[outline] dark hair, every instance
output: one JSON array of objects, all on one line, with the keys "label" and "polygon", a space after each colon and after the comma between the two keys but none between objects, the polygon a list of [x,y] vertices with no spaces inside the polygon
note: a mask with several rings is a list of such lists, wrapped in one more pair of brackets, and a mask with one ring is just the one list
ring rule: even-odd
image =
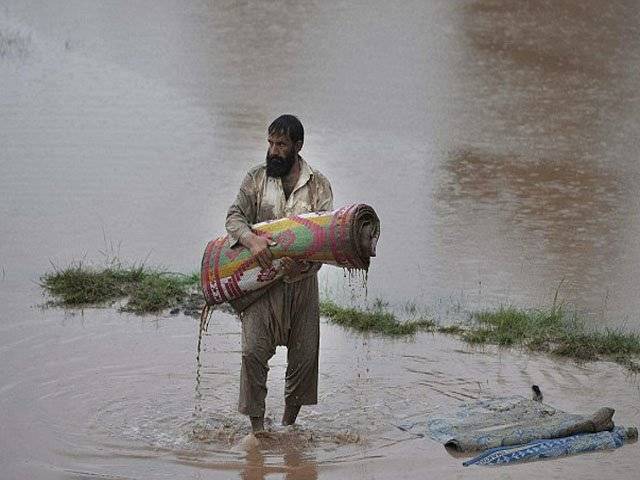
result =
[{"label": "dark hair", "polygon": [[304,129],[301,122],[295,115],[285,114],[274,120],[268,128],[268,134],[286,134],[291,139],[293,143],[300,141],[304,142]]}]

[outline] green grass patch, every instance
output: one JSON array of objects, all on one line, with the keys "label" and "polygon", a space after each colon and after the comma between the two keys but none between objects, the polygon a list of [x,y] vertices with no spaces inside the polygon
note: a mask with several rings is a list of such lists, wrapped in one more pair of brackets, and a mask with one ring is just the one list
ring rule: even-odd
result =
[{"label": "green grass patch", "polygon": [[463,339],[472,344],[494,344],[502,346],[521,346],[533,351],[549,352],[578,360],[589,361],[603,358],[615,361],[634,371],[640,371],[640,366],[634,360],[640,353],[640,334],[620,330],[608,329],[601,331],[587,328],[584,323],[574,316],[568,318],[559,307],[546,310],[525,310],[512,307],[503,307],[496,311],[483,311],[473,315],[474,325],[460,334]]},{"label": "green grass patch", "polygon": [[473,314],[471,324],[463,326],[457,325],[439,326],[432,321],[423,319],[401,322],[387,309],[388,305],[378,299],[370,310],[364,310],[342,307],[329,300],[321,301],[320,312],[334,323],[363,332],[372,332],[393,336],[413,334],[419,331],[432,331],[457,336],[471,344],[493,344],[506,347],[523,347],[535,352],[547,352],[581,361],[604,359],[612,360],[626,367],[633,372],[640,373],[640,334],[612,329],[600,330],[590,329],[576,316],[567,316],[561,308],[553,307],[546,310],[529,310],[512,307],[502,307],[494,311],[484,311]]},{"label": "green grass patch", "polygon": [[539,343],[556,338],[564,329],[563,317],[560,310],[542,311],[527,311],[510,307],[500,309],[496,311],[484,311],[473,314],[476,326],[463,334],[463,339],[471,343],[492,343],[504,346],[527,344],[531,342]]},{"label": "green grass patch", "polygon": [[187,275],[161,271],[142,266],[125,267],[119,264],[100,269],[87,266],[79,262],[64,268],[55,268],[41,277],[41,286],[56,300],[53,304],[67,306],[80,306],[98,304],[128,298],[121,310],[137,313],[146,313],[157,312],[176,305],[186,298],[199,281],[198,273]]},{"label": "green grass patch", "polygon": [[329,300],[323,300],[320,305],[320,311],[321,315],[325,316],[332,322],[362,332],[373,332],[393,336],[413,334],[421,330],[429,330],[434,328],[434,323],[430,320],[424,319],[414,320],[403,322],[398,321],[394,315],[380,307],[367,311],[351,308],[342,307]]},{"label": "green grass patch", "polygon": [[456,334],[462,334],[466,332],[466,330],[462,327],[458,325],[449,325],[445,326],[438,326],[436,330],[437,332],[447,334],[453,335]]}]

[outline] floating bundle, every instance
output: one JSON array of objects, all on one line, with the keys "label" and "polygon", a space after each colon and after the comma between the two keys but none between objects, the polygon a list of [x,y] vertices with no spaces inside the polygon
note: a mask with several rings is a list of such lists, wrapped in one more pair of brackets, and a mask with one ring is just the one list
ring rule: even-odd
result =
[{"label": "floating bundle", "polygon": [[210,305],[218,304],[237,299],[249,293],[265,287],[282,277],[281,258],[286,257],[313,262],[328,264],[350,269],[368,270],[371,256],[375,256],[375,249],[379,233],[379,220],[375,212],[370,206],[363,204],[353,204],[331,212],[313,212],[252,225],[252,231],[258,235],[271,237],[276,244],[270,248],[274,259],[270,268],[262,269],[250,251],[239,243],[233,246],[228,235],[215,239],[208,243],[202,260],[201,283],[206,302]]}]

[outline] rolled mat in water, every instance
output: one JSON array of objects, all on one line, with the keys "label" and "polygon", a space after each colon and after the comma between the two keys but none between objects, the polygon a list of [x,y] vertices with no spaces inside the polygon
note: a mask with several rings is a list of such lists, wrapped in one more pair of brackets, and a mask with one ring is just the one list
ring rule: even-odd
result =
[{"label": "rolled mat in water", "polygon": [[331,212],[313,212],[260,223],[252,226],[253,233],[264,236],[269,235],[276,242],[275,246],[270,247],[274,260],[270,268],[262,269],[247,247],[237,244],[231,247],[231,240],[227,235],[208,242],[203,257],[201,271],[201,285],[207,305],[214,305],[237,299],[249,293],[268,286],[284,275],[280,268],[282,256],[314,262],[334,265],[350,269],[368,269],[371,256],[375,256],[375,249],[380,229],[379,220],[375,212],[370,206],[363,204],[353,204]]},{"label": "rolled mat in water", "polygon": [[639,433],[635,427],[614,427],[613,431],[604,431],[596,433],[584,433],[561,438],[547,439],[542,439],[523,445],[504,447],[497,447],[486,451],[471,460],[463,462],[464,466],[478,465],[495,466],[544,459],[554,458],[602,450],[615,449],[630,441],[636,441]]},{"label": "rolled mat in water", "polygon": [[443,443],[445,447],[461,452],[470,452],[505,446],[520,445],[541,439],[559,438],[582,433],[594,433],[613,430],[614,424],[613,420],[614,410],[605,406],[590,415],[567,413],[548,405],[518,396],[512,396],[479,400],[462,404],[454,412],[444,415],[432,414],[427,421],[428,432],[432,438]]}]

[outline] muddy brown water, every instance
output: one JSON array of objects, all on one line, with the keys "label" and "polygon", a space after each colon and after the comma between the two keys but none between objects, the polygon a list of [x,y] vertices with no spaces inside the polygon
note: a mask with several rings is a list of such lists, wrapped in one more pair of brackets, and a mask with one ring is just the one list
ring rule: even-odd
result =
[{"label": "muddy brown water", "polygon": [[[195,359],[198,322],[184,316],[130,316],[109,308],[72,311],[38,308],[44,300],[36,280],[49,266],[80,258],[100,264],[103,252],[187,272],[197,268],[204,244],[222,231],[223,216],[247,168],[265,158],[265,126],[277,113],[298,112],[308,130],[303,155],[331,179],[336,205],[362,201],[374,206],[382,221],[382,234],[368,280],[368,301],[380,298],[402,316],[425,311],[444,321],[464,320],[471,310],[511,303],[520,306],[549,306],[556,290],[568,309],[576,309],[592,326],[638,328],[640,256],[639,132],[640,6],[634,1],[509,2],[505,0],[409,2],[112,1],[0,1],[0,478],[6,478],[491,478],[634,478],[639,466],[636,444],[611,452],[494,470],[465,469],[438,444],[394,427],[479,397],[527,393],[532,382],[541,386],[548,402],[568,411],[588,412],[604,405],[615,407],[617,423],[640,425],[638,381],[619,366],[604,362],[585,365],[516,351],[475,350],[447,336],[422,334],[400,341],[360,335],[322,323],[319,405],[302,409],[299,432],[276,430],[261,449],[247,453],[239,447],[247,422],[235,412],[240,360],[238,323],[231,315],[215,311],[206,336],[199,369]],[[320,275],[323,292],[347,302],[363,302],[363,292],[339,270],[325,267]],[[267,415],[276,423],[281,416],[285,352],[279,349],[271,364]]]}]

